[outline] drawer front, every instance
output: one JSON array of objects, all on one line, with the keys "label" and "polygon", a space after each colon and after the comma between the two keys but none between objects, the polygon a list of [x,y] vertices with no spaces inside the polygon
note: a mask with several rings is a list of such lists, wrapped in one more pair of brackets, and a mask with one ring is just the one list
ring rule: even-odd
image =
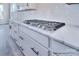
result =
[{"label": "drawer front", "polygon": [[78,53],[78,51],[67,46],[56,41],[52,39],[51,40],[50,46],[51,44],[50,48],[52,49],[52,52],[58,54],[56,53],[61,54],[67,54],[70,53],[68,54],[74,53],[74,54]]},{"label": "drawer front", "polygon": [[16,33],[16,32],[12,30],[10,35],[14,38],[15,42],[19,45],[17,46],[21,46],[22,41],[23,41],[20,35],[18,34],[20,33]]},{"label": "drawer front", "polygon": [[22,31],[23,32],[29,36],[33,39],[40,43],[41,44],[46,47],[48,47],[48,37],[45,36],[39,33],[29,29],[22,26],[20,26],[19,29],[20,33]]},{"label": "drawer front", "polygon": [[13,31],[12,30],[10,35],[15,39],[16,42],[18,39],[18,34]]},{"label": "drawer front", "polygon": [[[38,42],[33,41],[30,37],[26,36],[26,38],[25,36],[21,46],[21,49],[25,55],[30,56],[47,56],[48,54],[48,50],[42,46],[37,43]],[[24,34],[20,34],[24,36],[26,35]]]},{"label": "drawer front", "polygon": [[28,38],[25,39],[25,34],[21,32],[19,32],[18,37],[18,41],[16,42],[19,46],[23,46],[21,45],[24,43],[24,39],[25,40]]},{"label": "drawer front", "polygon": [[14,32],[18,32],[18,24],[14,23],[11,23],[11,30],[16,31]]}]

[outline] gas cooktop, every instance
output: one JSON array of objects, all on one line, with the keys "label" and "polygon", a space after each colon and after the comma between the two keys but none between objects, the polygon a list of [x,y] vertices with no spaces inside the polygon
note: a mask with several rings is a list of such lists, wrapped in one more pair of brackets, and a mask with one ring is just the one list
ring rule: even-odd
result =
[{"label": "gas cooktop", "polygon": [[44,30],[51,31],[55,31],[65,25],[65,23],[53,21],[49,21],[39,20],[24,20],[23,23],[26,24],[31,25],[29,26],[37,27]]}]

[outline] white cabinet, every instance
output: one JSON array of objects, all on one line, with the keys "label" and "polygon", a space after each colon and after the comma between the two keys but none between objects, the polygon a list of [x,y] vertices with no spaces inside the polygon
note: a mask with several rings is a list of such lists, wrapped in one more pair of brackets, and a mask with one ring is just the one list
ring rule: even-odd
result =
[{"label": "white cabinet", "polygon": [[28,28],[23,26],[19,26],[19,31],[22,32],[23,32],[29,36],[34,40],[46,47],[48,48],[49,43],[48,42],[49,38],[48,40],[48,37],[38,32],[32,30]]},{"label": "white cabinet", "polygon": [[[29,29],[27,30],[25,28],[26,32],[23,32],[23,31],[25,27],[24,28],[22,28],[23,30],[22,31],[20,27],[22,27],[19,25],[15,23],[13,23],[13,22],[11,23],[11,29],[10,29],[10,33],[13,38],[13,40],[15,40],[16,44],[17,44],[19,49],[19,48],[23,55],[26,55],[26,56],[48,56],[48,49],[44,47],[40,44],[37,41],[38,41],[44,45],[46,45],[47,47],[48,43],[44,44],[45,42],[44,42],[45,40],[49,40],[47,39],[48,38],[43,36],[43,38],[42,39],[39,39],[40,37],[42,37],[41,33],[40,35],[32,32],[28,32]],[[31,34],[33,35],[34,34],[36,35],[31,37]],[[29,33],[29,35],[27,35]],[[36,36],[36,38],[34,38]],[[37,41],[35,41],[37,39]],[[23,27],[23,26],[22,26]],[[19,28],[18,28],[19,27]],[[33,33],[33,34],[32,34]],[[37,36],[36,36],[37,35]],[[35,39],[35,40],[34,40]],[[44,40],[44,41],[43,40]]]},{"label": "white cabinet", "polygon": [[[79,52],[76,50],[63,44],[56,41],[51,38],[50,48],[52,49],[52,54],[59,55],[57,56],[65,55],[63,56],[70,55],[79,55]],[[64,43],[63,40],[62,42]]]},{"label": "white cabinet", "polygon": [[20,26],[16,23],[12,22],[10,25],[10,34],[13,39],[14,39],[18,46],[19,45],[20,47],[21,42],[22,42],[20,38],[22,37],[19,35],[19,31],[18,26]]},{"label": "white cabinet", "polygon": [[23,42],[22,42],[20,47],[21,47],[23,53],[28,56],[47,56],[48,54],[48,49],[45,48],[39,44],[29,37],[24,33],[20,32],[20,34],[21,34],[23,38]]},{"label": "white cabinet", "polygon": [[16,43],[18,46],[20,50],[24,55],[29,56],[48,56],[49,55],[54,56],[58,55],[56,56],[73,56],[76,55],[74,56],[79,55],[79,51],[76,49],[67,45],[68,44],[63,41],[56,39],[52,38],[48,36],[43,35],[43,34],[29,28],[19,24],[19,25],[16,23],[12,22],[11,25],[10,33],[13,38],[15,39]]},{"label": "white cabinet", "polygon": [[36,42],[32,40],[25,40],[25,42],[23,46],[24,50],[25,51],[23,51],[25,55],[33,56],[37,56],[35,55],[40,56],[48,56],[48,50],[42,46],[40,45]]}]

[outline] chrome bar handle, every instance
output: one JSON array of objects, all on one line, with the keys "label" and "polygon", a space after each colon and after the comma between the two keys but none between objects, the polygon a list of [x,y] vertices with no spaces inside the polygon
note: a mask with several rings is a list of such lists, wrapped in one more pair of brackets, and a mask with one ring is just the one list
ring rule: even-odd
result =
[{"label": "chrome bar handle", "polygon": [[39,51],[35,51],[35,49],[33,48],[30,49],[34,52],[35,52],[36,55],[39,55]]}]

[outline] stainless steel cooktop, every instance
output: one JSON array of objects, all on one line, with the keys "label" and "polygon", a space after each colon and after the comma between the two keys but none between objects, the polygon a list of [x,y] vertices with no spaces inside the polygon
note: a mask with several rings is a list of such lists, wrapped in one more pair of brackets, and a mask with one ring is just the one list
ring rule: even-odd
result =
[{"label": "stainless steel cooktop", "polygon": [[22,22],[31,26],[37,27],[44,30],[51,31],[55,31],[65,25],[65,23],[53,21],[49,21],[39,20],[25,20]]}]

